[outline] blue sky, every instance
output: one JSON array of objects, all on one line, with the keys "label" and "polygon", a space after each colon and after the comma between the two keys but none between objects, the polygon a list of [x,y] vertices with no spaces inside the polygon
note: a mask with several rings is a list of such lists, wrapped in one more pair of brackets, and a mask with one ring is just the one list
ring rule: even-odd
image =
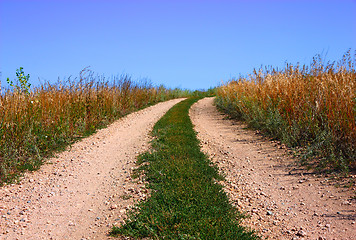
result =
[{"label": "blue sky", "polygon": [[59,78],[64,79],[70,76],[77,76],[81,69],[89,65],[95,73],[107,76],[129,74],[133,79],[148,78],[156,85],[162,84],[172,88],[204,89],[215,86],[234,77],[251,73],[253,69],[265,65],[283,67],[286,62],[308,64],[316,54],[326,54],[327,60],[338,60],[350,48],[356,51],[356,0],[246,0],[242,1],[214,0],[64,0],[0,0],[0,60],[1,82],[4,87],[7,76],[14,80],[16,69],[22,66],[26,74],[30,74],[30,82],[35,85],[42,81],[54,82]]}]

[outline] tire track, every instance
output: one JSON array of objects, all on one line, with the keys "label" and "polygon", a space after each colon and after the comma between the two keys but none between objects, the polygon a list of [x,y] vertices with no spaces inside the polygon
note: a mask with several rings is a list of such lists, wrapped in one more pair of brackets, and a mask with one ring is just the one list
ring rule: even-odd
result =
[{"label": "tire track", "polygon": [[213,98],[205,98],[193,105],[190,112],[191,118],[202,144],[202,148],[213,160],[226,175],[225,190],[229,195],[231,201],[240,211],[249,214],[250,218],[244,220],[243,224],[256,230],[261,236],[273,239],[316,239],[320,240],[327,239],[355,239],[356,233],[355,220],[356,222],[355,200],[352,196],[355,189],[335,188],[330,178],[317,176],[311,172],[297,166],[294,159],[289,156],[285,147],[275,142],[268,141],[253,131],[245,129],[245,125],[239,122],[225,119],[225,115],[217,111],[213,104]]},{"label": "tire track", "polygon": [[40,170],[32,173],[26,173],[19,184],[8,185],[0,189],[0,239],[106,239],[111,238],[107,235],[113,224],[119,224],[125,217],[126,210],[136,200],[145,199],[146,193],[142,183],[134,183],[129,174],[134,165],[136,156],[149,148],[149,134],[155,122],[159,120],[171,107],[184,99],[176,99],[161,103],[128,115],[89,137],[72,145],[69,150],[61,153],[57,157],[49,159],[47,164],[43,165]]}]

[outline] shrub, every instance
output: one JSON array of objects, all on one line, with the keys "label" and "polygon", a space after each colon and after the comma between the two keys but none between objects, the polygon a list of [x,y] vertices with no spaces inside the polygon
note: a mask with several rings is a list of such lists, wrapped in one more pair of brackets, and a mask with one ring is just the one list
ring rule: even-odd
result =
[{"label": "shrub", "polygon": [[347,171],[356,167],[356,104],[356,73],[355,69],[356,55],[352,56],[350,49],[338,63],[330,62],[323,64],[320,56],[314,57],[311,66],[303,66],[287,64],[284,69],[280,70],[273,68],[260,68],[247,78],[240,78],[232,80],[218,89],[216,102],[217,106],[236,118],[247,121],[251,127],[258,129],[292,147],[302,146],[304,150],[302,156],[304,163],[311,163],[316,161],[318,166],[335,170]]}]

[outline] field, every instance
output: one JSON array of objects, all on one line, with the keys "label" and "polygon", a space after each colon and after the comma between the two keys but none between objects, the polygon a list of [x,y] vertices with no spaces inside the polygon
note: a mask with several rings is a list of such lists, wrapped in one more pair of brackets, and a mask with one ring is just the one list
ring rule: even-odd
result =
[{"label": "field", "polygon": [[111,78],[110,81],[86,69],[81,72],[79,79],[60,81],[54,84],[46,83],[38,87],[30,89],[29,77],[24,74],[22,69],[17,70],[18,82],[12,83],[13,87],[0,95],[0,183],[11,181],[21,172],[25,170],[35,170],[41,165],[45,158],[50,156],[56,151],[63,149],[70,144],[83,137],[91,134],[98,129],[106,126],[115,120],[129,113],[161,101],[188,95],[190,92],[177,89],[172,90],[162,87],[153,87],[149,82],[135,82],[126,76]]},{"label": "field", "polygon": [[[273,239],[291,239],[304,237],[312,239],[352,239],[355,234],[355,215],[356,125],[356,58],[349,50],[338,63],[323,63],[320,57],[315,57],[310,67],[287,64],[284,69],[264,68],[255,71],[249,77],[234,79],[223,85],[207,91],[192,91],[152,86],[149,82],[136,82],[125,76],[107,79],[84,68],[77,79],[42,84],[32,88],[22,68],[17,70],[17,82],[8,81],[11,88],[0,93],[0,238],[11,239],[19,238],[29,239],[33,236],[60,239],[99,239],[119,237],[166,239],[260,239],[269,237]],[[296,159],[309,167],[301,167]],[[343,177],[335,180],[334,175]]]},{"label": "field", "polygon": [[294,148],[295,152],[301,159],[302,163],[324,170],[347,172],[356,168],[356,72],[355,68],[356,57],[349,50],[338,63],[323,63],[320,57],[315,57],[310,66],[303,66],[287,64],[284,69],[266,68],[255,70],[253,74],[246,78],[242,77],[232,80],[218,89],[216,101],[217,106],[227,112],[230,116],[247,122],[249,126],[260,131],[290,147]]}]

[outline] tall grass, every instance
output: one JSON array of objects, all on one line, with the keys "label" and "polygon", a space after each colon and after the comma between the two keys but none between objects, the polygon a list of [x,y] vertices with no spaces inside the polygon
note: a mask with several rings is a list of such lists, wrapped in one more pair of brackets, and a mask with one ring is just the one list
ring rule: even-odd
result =
[{"label": "tall grass", "polygon": [[356,51],[352,57],[350,49],[339,62],[335,62],[323,64],[321,57],[315,56],[310,66],[303,66],[287,64],[284,69],[267,68],[256,70],[247,78],[239,78],[231,81],[218,89],[216,102],[217,106],[223,109],[236,118],[247,121],[251,127],[258,129],[292,147],[302,147],[301,156],[304,163],[313,164],[324,169],[347,171],[351,169],[356,170],[356,73],[355,69],[356,59]]},{"label": "tall grass", "polygon": [[189,91],[176,90],[169,90],[162,87],[153,87],[149,82],[134,82],[127,76],[113,78],[109,81],[102,76],[95,75],[90,71],[84,69],[81,73],[79,79],[60,81],[54,84],[46,83],[29,91],[22,91],[18,89],[8,90],[0,94],[0,184],[12,180],[18,173],[27,169],[33,170],[39,167],[45,157],[50,156],[54,151],[62,149],[69,144],[82,137],[92,133],[96,130],[133,111],[155,103],[189,94]]}]

